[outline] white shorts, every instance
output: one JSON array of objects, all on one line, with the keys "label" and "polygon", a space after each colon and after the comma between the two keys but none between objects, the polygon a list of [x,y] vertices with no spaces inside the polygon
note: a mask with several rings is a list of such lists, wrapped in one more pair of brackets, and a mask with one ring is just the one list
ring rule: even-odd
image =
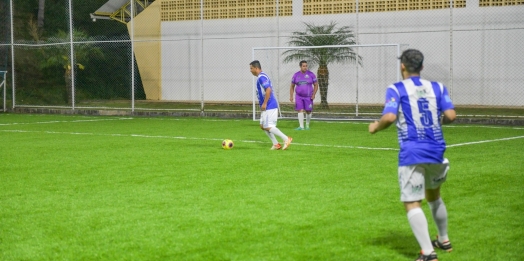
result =
[{"label": "white shorts", "polygon": [[401,193],[400,200],[403,202],[411,202],[423,200],[425,197],[425,189],[435,189],[445,182],[447,177],[447,173],[449,169],[449,161],[445,158],[442,164],[419,164],[407,166],[402,166],[398,167],[398,179]]},{"label": "white shorts", "polygon": [[277,123],[278,115],[278,110],[276,107],[275,109],[265,110],[267,111],[262,111],[260,119],[260,124],[265,128],[269,128],[276,127]]}]

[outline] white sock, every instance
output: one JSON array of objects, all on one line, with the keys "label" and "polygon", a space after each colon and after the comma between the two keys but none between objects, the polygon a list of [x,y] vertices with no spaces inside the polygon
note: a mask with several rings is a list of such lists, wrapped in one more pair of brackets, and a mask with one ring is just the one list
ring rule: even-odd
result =
[{"label": "white sock", "polygon": [[410,210],[407,214],[408,220],[414,234],[424,254],[427,255],[431,254],[434,251],[429,234],[427,220],[421,208],[415,208]]},{"label": "white sock", "polygon": [[449,240],[447,229],[448,218],[447,215],[447,210],[442,198],[439,198],[439,199],[432,202],[428,202],[428,204],[431,210],[433,218],[437,226],[438,232],[438,238],[441,243],[445,241]]},{"label": "white sock", "polygon": [[299,112],[298,115],[299,126],[302,128],[304,128],[304,123],[303,125],[304,118],[304,114],[303,112]]},{"label": "white sock", "polygon": [[282,138],[283,142],[286,142],[288,138],[285,134],[280,131],[277,127],[272,127],[269,131],[269,132]]},{"label": "white sock", "polygon": [[274,145],[278,144],[278,142],[273,133],[268,132],[270,131],[265,130],[264,131],[268,137],[269,137],[272,142],[273,146]]},{"label": "white sock", "polygon": [[312,113],[308,113],[310,114],[306,114],[306,126],[309,127],[310,122],[312,115]]}]

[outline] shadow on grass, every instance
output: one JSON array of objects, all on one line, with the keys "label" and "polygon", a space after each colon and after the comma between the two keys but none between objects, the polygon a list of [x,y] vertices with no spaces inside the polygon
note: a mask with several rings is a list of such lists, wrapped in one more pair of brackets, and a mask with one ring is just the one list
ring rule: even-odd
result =
[{"label": "shadow on grass", "polygon": [[407,231],[390,231],[387,235],[370,239],[370,244],[378,247],[387,248],[391,249],[408,258],[412,258],[416,257],[419,251],[419,247],[417,242],[415,238],[408,229]]}]

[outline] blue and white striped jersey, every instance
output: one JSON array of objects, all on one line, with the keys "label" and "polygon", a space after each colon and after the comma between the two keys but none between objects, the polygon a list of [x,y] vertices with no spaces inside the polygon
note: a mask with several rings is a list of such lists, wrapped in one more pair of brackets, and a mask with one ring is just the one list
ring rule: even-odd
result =
[{"label": "blue and white striped jersey", "polygon": [[396,124],[398,133],[398,138],[400,146],[399,159],[399,166],[403,166],[427,163],[442,163],[444,153],[446,146],[440,122],[441,114],[446,110],[454,108],[446,87],[441,83],[424,80],[417,76],[408,78],[402,81],[389,86],[386,93],[386,101],[383,114],[390,113],[397,115],[397,120]]},{"label": "blue and white striped jersey", "polygon": [[[271,81],[266,73],[262,72],[261,71],[257,78],[257,96],[259,100],[259,105],[262,106],[265,96],[267,87],[268,88],[272,88],[272,84]],[[278,104],[276,98],[275,98],[273,90],[272,91],[269,100],[268,99],[266,110],[268,110],[278,108]]]}]

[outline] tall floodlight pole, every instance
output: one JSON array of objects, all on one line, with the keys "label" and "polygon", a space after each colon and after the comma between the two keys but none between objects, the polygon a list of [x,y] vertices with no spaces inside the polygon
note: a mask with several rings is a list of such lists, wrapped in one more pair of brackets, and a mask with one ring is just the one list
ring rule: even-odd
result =
[{"label": "tall floodlight pole", "polygon": [[130,20],[130,32],[131,52],[131,102],[131,111],[134,112],[135,98],[135,79],[134,52],[134,0],[130,0],[130,13],[131,11]]},{"label": "tall floodlight pole", "polygon": [[72,15],[73,17],[72,8],[72,0],[69,0],[69,20],[70,48],[70,57],[71,77],[71,83],[72,81],[71,90],[71,99],[72,103],[71,105],[73,111],[75,108],[75,70],[74,63],[75,65],[74,56],[73,33],[73,28]]}]

